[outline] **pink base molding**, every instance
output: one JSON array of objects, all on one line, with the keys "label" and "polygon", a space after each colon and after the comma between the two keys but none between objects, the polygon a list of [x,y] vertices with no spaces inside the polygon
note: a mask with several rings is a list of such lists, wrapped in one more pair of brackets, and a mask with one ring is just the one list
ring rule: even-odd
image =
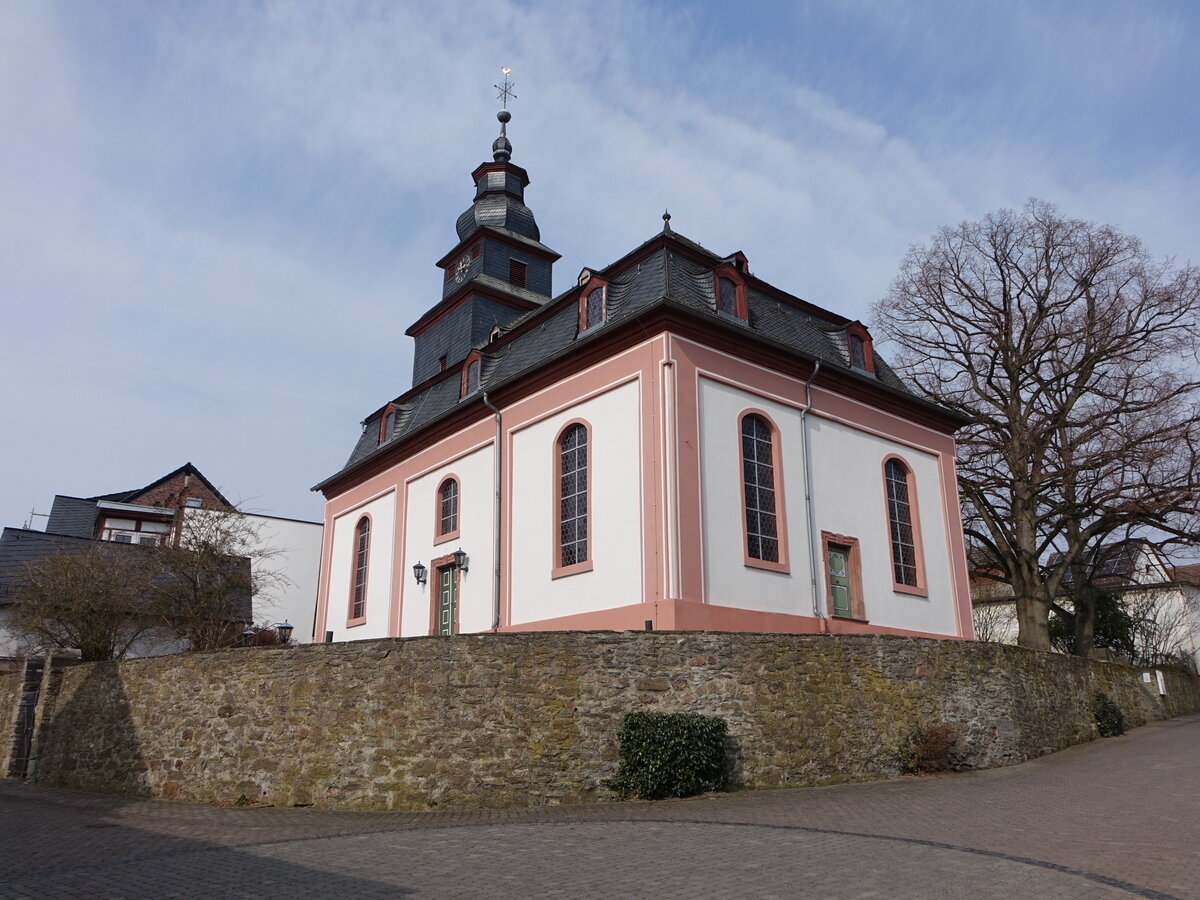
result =
[{"label": "pink base molding", "polygon": [[598,611],[503,626],[497,630],[504,632],[599,630],[644,630],[646,621],[651,621],[654,630],[679,631],[714,631],[788,633],[884,634],[943,639],[961,639],[958,635],[932,633],[874,625],[866,622],[836,618],[820,619],[816,617],[765,612],[673,599],[669,600],[635,604]]}]

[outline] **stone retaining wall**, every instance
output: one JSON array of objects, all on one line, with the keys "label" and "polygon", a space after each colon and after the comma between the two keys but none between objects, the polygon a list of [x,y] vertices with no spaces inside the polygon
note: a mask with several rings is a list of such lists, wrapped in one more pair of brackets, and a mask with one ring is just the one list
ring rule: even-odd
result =
[{"label": "stone retaining wall", "polygon": [[78,666],[61,673],[37,735],[36,781],[65,787],[200,801],[266,800],[276,804],[399,809],[462,808],[580,802],[608,796],[601,783],[615,773],[618,731],[625,712],[641,709],[699,711],[727,718],[736,786],[760,788],[866,780],[897,774],[897,752],[916,723],[957,722],[965,733],[962,766],[984,767],[1011,764],[1097,737],[1091,710],[1094,691],[1110,693],[1131,726],[1200,709],[1196,686],[1184,673],[1168,672],[1165,699],[1143,684],[1135,668],[1006,646],[897,637],[710,633],[563,632],[419,638],[241,650]]}]

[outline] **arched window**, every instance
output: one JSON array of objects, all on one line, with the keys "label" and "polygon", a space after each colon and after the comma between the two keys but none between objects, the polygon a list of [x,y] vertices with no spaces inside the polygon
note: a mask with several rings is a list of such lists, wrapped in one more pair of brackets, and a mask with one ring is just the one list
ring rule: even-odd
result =
[{"label": "arched window", "polygon": [[737,286],[732,279],[721,277],[718,280],[718,309],[732,316],[738,316],[737,291]]},{"label": "arched window", "polygon": [[564,568],[588,561],[588,429],[581,423],[574,423],[563,432],[558,442],[559,464],[559,551],[558,566]]},{"label": "arched window", "polygon": [[441,539],[446,539],[457,535],[459,531],[458,517],[459,497],[459,485],[457,479],[450,477],[444,480],[438,491],[438,515],[437,536]]},{"label": "arched window", "polygon": [[919,534],[917,530],[911,471],[900,459],[893,457],[885,461],[884,470],[894,583],[895,587],[922,588],[922,569]]},{"label": "arched window", "polygon": [[351,599],[350,620],[361,620],[365,618],[365,604],[367,580],[370,536],[370,519],[364,515],[357,524],[355,532],[355,543],[354,568]]},{"label": "arched window", "polygon": [[858,371],[873,374],[875,370],[871,337],[865,326],[856,321],[849,324],[846,328],[847,353],[851,367]]},{"label": "arched window", "polygon": [[480,386],[481,360],[480,354],[476,351],[472,351],[463,365],[460,397],[464,398],[477,392]]},{"label": "arched window", "polygon": [[394,430],[396,415],[394,407],[389,405],[381,419],[378,443],[382,444],[391,439]]},{"label": "arched window", "polygon": [[599,286],[589,291],[586,298],[585,321],[585,329],[601,323],[606,319],[605,298],[605,287]]},{"label": "arched window", "polygon": [[773,563],[781,562],[776,469],[773,430],[764,417],[757,414],[743,415],[741,423],[741,449],[746,538],[746,554],[749,559]]}]

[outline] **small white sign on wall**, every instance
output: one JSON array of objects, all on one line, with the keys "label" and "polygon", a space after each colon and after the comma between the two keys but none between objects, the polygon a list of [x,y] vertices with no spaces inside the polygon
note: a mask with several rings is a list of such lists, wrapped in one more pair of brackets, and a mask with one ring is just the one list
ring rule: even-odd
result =
[{"label": "small white sign on wall", "polygon": [[1157,680],[1158,691],[1161,696],[1165,696],[1166,694],[1165,680],[1161,671],[1156,670],[1155,673]]},{"label": "small white sign on wall", "polygon": [[1149,671],[1142,673],[1142,679],[1144,683],[1149,684],[1152,682],[1152,675]]}]

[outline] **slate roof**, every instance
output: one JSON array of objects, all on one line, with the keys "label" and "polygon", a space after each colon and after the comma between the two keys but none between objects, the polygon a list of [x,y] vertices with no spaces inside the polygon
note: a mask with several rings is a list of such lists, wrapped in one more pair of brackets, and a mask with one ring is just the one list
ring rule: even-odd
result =
[{"label": "slate roof", "polygon": [[52,534],[72,536],[91,539],[95,534],[95,528],[98,515],[97,499],[88,499],[56,495],[46,524],[45,531]]},{"label": "slate roof", "polygon": [[233,504],[229,502],[213,484],[189,461],[176,469],[157,479],[149,484],[137,489],[96,496],[88,499],[95,501],[131,502],[136,498],[180,474],[187,474],[197,478],[219,499],[227,506],[233,509]]},{"label": "slate roof", "polygon": [[[777,297],[770,286],[749,276],[746,293],[748,321],[744,323],[716,311],[713,270],[734,258],[721,257],[674,231],[653,237],[605,270],[593,270],[608,283],[606,323],[579,334],[577,298],[580,290],[578,285],[504,326],[504,336],[534,322],[531,328],[507,340],[477,346],[482,355],[480,389],[491,390],[579,347],[582,342],[658,306],[682,308],[710,317],[725,328],[750,334],[767,343],[842,370],[923,403],[876,353],[874,376],[851,369],[844,329],[853,322],[781,291]],[[384,452],[389,442],[412,435],[456,407],[459,403],[460,373],[457,367],[426,381],[392,401],[397,413],[392,437],[381,445],[377,442],[379,411],[363,422],[363,431],[344,467],[325,483],[377,453]],[[657,242],[661,246],[646,255],[646,250]]]}]

